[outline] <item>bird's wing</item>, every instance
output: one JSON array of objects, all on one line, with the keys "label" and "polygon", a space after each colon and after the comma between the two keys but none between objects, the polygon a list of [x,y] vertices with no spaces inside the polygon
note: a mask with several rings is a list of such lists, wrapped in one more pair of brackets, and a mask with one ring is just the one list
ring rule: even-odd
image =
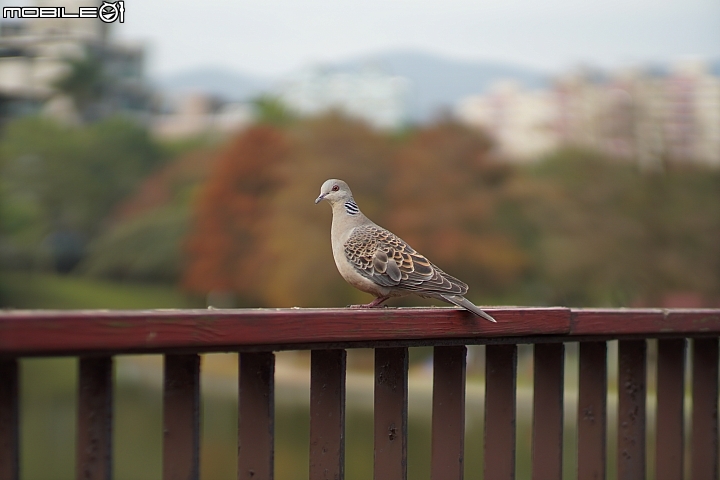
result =
[{"label": "bird's wing", "polygon": [[446,294],[463,295],[469,290],[465,283],[445,273],[412,248],[404,241],[392,233],[375,225],[356,226],[343,247],[347,259],[359,274],[381,286],[406,290],[421,294]]}]

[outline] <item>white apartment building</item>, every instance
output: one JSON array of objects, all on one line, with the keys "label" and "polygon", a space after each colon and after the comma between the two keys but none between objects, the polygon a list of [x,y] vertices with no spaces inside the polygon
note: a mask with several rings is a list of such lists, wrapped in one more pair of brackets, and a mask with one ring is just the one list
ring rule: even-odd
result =
[{"label": "white apartment building", "polygon": [[533,159],[540,152],[550,151],[558,147],[559,141],[554,133],[556,112],[554,94],[549,91],[525,91],[517,82],[509,80],[495,84],[487,94],[469,97],[460,102],[455,111],[457,117],[466,124],[485,129],[495,139],[500,154],[507,158],[520,161]]},{"label": "white apartment building", "polygon": [[319,68],[304,69],[286,81],[279,89],[279,96],[282,102],[294,111],[302,115],[313,115],[329,110],[337,109],[352,117],[364,120],[376,128],[383,129],[393,129],[402,126],[406,119],[407,112],[406,99],[410,84],[405,78],[386,74],[379,70],[370,68],[357,71],[332,71]]},{"label": "white apartment building", "polygon": [[520,161],[534,161],[562,145],[575,145],[598,149],[616,157],[632,159],[645,168],[659,167],[665,162],[697,162],[720,167],[720,78],[709,73],[702,63],[689,63],[678,66],[666,74],[652,74],[637,70],[618,72],[607,78],[581,74],[566,75],[556,80],[551,90],[527,91],[516,84],[505,82],[497,85],[486,94],[466,98],[457,105],[456,114],[461,121],[485,129],[496,138],[499,154]]},{"label": "white apartment building", "polygon": [[[109,39],[110,25],[97,19],[81,18],[0,18],[0,120],[26,113],[47,112],[68,120],[73,116],[72,103],[58,95],[53,84],[69,71],[67,59],[80,59],[92,51],[102,59],[104,74],[113,78],[112,89],[106,93],[103,108],[111,110],[142,110],[150,95],[143,79],[144,48],[140,45],[124,43],[120,44]],[[35,0],[34,7],[64,7],[68,13],[77,13],[79,7],[99,5],[101,1],[85,0]]]}]

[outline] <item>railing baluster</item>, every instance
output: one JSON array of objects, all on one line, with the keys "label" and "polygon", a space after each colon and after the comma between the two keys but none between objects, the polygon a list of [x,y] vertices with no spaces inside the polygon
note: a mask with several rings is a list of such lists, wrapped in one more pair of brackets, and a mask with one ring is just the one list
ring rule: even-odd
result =
[{"label": "railing baluster", "polygon": [[163,480],[197,480],[199,476],[199,449],[200,427],[199,421],[200,401],[200,357],[194,354],[180,355],[172,355],[164,356],[163,430]]},{"label": "railing baluster", "polygon": [[436,346],[434,350],[432,429],[431,480],[439,480],[462,479],[464,471],[465,384],[466,374],[466,346]]},{"label": "railing baluster", "polygon": [[274,464],[274,377],[275,355],[269,351],[258,353],[240,353],[238,440],[238,480],[272,480]]},{"label": "railing baluster", "polygon": [[344,476],[345,446],[346,351],[341,348],[331,350],[312,350],[311,355],[310,427],[310,453],[309,476],[310,480],[342,480]]},{"label": "railing baluster", "polygon": [[564,344],[560,343],[534,344],[534,383],[532,463],[532,479],[562,479],[563,416],[564,368]]},{"label": "railing baluster", "polygon": [[80,358],[79,365],[79,384],[77,429],[76,466],[76,479],[81,480],[109,480],[112,475],[112,444],[113,362],[112,357],[94,357],[92,358]]},{"label": "railing baluster", "polygon": [[656,442],[656,453],[655,472],[657,480],[674,480],[683,478],[684,464],[684,395],[685,347],[686,343],[685,339],[659,339],[658,344],[657,371]]},{"label": "railing baluster", "polygon": [[645,478],[645,466],[646,386],[646,340],[621,340],[618,345],[619,352],[618,393],[618,421],[617,462],[618,480],[635,480]]},{"label": "railing baluster", "polygon": [[405,480],[407,476],[407,423],[408,401],[408,348],[376,348],[375,351],[374,432],[375,455],[374,460],[374,479],[379,480]]},{"label": "railing baluster", "polygon": [[485,426],[484,443],[484,480],[506,480],[515,478],[516,423],[516,390],[517,346],[513,345],[487,345],[486,350]]},{"label": "railing baluster", "polygon": [[607,342],[580,342],[579,349],[579,384],[578,407],[578,450],[577,467],[579,480],[604,480],[606,475],[607,387]]},{"label": "railing baluster", "polygon": [[708,339],[694,339],[693,344],[692,393],[693,402],[692,406],[691,471],[693,480],[718,480],[718,339],[713,337]]},{"label": "railing baluster", "polygon": [[14,359],[0,359],[0,480],[17,480],[19,476],[19,374],[18,361]]}]

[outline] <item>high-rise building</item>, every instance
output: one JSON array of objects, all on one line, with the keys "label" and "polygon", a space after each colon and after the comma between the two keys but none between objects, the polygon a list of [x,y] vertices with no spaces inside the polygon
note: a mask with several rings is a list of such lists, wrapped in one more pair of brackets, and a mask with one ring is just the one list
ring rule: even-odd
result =
[{"label": "high-rise building", "polygon": [[[0,18],[0,122],[21,114],[46,112],[66,120],[78,119],[82,113],[94,118],[118,111],[144,112],[149,105],[150,93],[143,75],[144,65],[144,46],[115,42],[110,34],[113,25],[95,18],[13,18]],[[71,62],[89,58],[96,59],[100,66],[104,80],[99,99],[90,106],[87,112],[78,112],[72,101],[57,88],[57,82],[71,70]],[[77,13],[80,7],[100,6],[101,2],[84,0],[36,0],[35,7],[64,7],[66,13]]]},{"label": "high-rise building", "polygon": [[560,146],[580,146],[599,150],[615,157],[636,161],[642,168],[660,168],[666,163],[701,163],[720,167],[720,77],[710,74],[702,63],[681,64],[669,72],[654,72],[635,69],[622,71],[605,76],[584,72],[559,77],[549,90],[528,91],[515,84],[505,82],[497,85],[486,94],[466,98],[457,105],[456,114],[461,121],[484,129],[494,136],[500,153],[510,159],[529,161],[536,160]]},{"label": "high-rise building", "polygon": [[324,111],[337,109],[350,116],[364,120],[376,128],[385,129],[393,129],[402,126],[406,119],[406,99],[409,83],[405,78],[386,74],[379,70],[370,68],[358,71],[334,71],[317,68],[304,70],[286,80],[280,88],[279,97],[289,108],[302,115],[313,115]]}]

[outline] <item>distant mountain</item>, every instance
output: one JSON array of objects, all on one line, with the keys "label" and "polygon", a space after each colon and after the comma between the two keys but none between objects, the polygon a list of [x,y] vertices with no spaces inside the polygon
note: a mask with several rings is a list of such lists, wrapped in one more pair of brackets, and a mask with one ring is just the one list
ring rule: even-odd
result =
[{"label": "distant mountain", "polygon": [[496,81],[508,79],[516,80],[527,88],[539,88],[548,85],[548,75],[538,70],[505,63],[481,61],[463,61],[415,51],[398,51],[357,58],[337,66],[341,68],[352,68],[377,67],[387,73],[404,77],[410,80],[411,84],[408,101],[409,115],[411,119],[420,121],[429,119],[446,109],[451,108],[462,98],[484,92]]},{"label": "distant mountain", "polygon": [[[528,88],[538,88],[547,84],[547,75],[537,70],[520,66],[495,62],[465,61],[414,51],[397,51],[365,56],[338,63],[322,65],[323,69],[356,71],[368,68],[378,68],[385,73],[404,77],[409,80],[408,113],[411,121],[424,121],[453,106],[463,97],[484,92],[495,81],[514,78]],[[189,91],[201,91],[219,96],[229,100],[244,100],[272,90],[282,79],[261,78],[221,68],[200,68],[158,78],[155,83],[161,88],[172,92]]]},{"label": "distant mountain", "polygon": [[717,59],[710,62],[709,61],[709,66],[708,68],[710,72],[711,73],[716,76],[720,76],[720,59]]}]

